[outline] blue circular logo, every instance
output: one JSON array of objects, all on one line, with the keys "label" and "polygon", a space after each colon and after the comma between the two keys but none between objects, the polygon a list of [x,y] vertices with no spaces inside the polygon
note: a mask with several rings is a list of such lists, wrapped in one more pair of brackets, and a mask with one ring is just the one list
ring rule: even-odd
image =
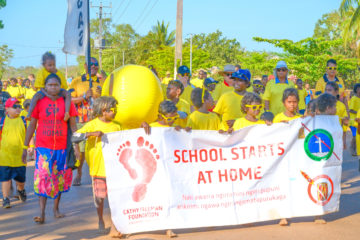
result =
[{"label": "blue circular logo", "polygon": [[333,152],[334,144],[332,136],[329,132],[323,129],[316,129],[308,134],[305,139],[304,144],[304,148],[306,153],[311,159],[316,161],[327,160],[329,159]]}]

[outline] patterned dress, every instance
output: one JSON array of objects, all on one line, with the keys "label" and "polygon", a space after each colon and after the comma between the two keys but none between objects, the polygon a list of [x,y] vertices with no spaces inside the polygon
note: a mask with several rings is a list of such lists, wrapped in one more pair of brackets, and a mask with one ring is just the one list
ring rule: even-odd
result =
[{"label": "patterned dress", "polygon": [[[65,108],[64,98],[60,98],[54,101],[47,97],[42,98],[44,99],[39,100],[32,114],[33,118],[38,119],[38,125],[36,131],[36,140],[35,144],[36,148],[35,154],[36,158],[34,177],[34,190],[36,195],[54,199],[57,198],[60,193],[69,191],[72,181],[72,170],[66,166],[66,159],[67,153],[66,149],[67,133],[67,124],[64,120]],[[70,116],[76,116],[77,114],[76,109],[72,103],[70,110]]]}]

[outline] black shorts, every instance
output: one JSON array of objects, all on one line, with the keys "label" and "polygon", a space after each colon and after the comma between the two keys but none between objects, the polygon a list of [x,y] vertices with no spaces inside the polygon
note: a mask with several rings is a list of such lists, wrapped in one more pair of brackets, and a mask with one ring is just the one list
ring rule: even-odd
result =
[{"label": "black shorts", "polygon": [[0,166],[0,182],[4,182],[13,179],[18,182],[23,183],[25,182],[26,174],[26,166],[16,167]]}]

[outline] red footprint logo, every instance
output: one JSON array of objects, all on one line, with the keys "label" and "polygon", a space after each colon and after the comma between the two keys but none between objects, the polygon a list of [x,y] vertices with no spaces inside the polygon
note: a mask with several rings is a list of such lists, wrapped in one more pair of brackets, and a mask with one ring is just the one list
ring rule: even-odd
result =
[{"label": "red footprint logo", "polygon": [[[150,183],[156,171],[157,165],[156,159],[159,159],[159,155],[157,153],[157,149],[153,147],[155,146],[147,141],[146,142],[142,136],[137,139],[137,149],[135,153],[135,160],[142,168],[143,173],[143,177],[140,181],[135,187],[133,192],[132,197],[134,201],[139,202],[143,200],[146,194],[147,188],[147,184]],[[127,142],[121,145],[118,149],[119,162],[121,163],[128,172],[130,176],[133,180],[137,179],[138,175],[135,169],[130,166],[133,153],[131,148],[131,144],[128,140]]]}]

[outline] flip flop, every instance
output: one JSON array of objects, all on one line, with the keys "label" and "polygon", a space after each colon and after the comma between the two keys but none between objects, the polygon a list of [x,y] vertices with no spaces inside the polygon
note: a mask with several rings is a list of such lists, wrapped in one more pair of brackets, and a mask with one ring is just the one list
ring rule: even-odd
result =
[{"label": "flip flop", "polygon": [[38,223],[39,224],[44,224],[45,220],[46,219],[43,219],[40,217],[37,216],[33,218],[34,222]]}]

